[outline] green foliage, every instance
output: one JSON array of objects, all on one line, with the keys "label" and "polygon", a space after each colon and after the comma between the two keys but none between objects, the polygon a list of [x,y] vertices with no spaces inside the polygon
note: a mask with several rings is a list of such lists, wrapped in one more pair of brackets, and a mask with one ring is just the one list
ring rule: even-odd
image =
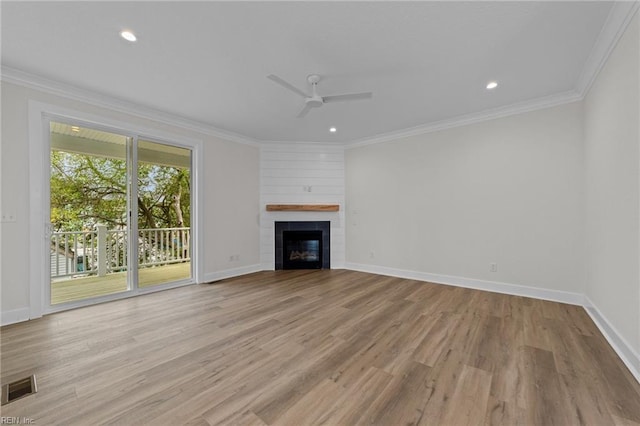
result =
[{"label": "green foliage", "polygon": [[174,197],[178,197],[180,209],[184,222],[184,226],[190,226],[190,173],[188,169],[147,164],[140,164],[138,171],[139,228],[176,227],[180,226],[174,206],[175,201]]},{"label": "green foliage", "polygon": [[[127,217],[127,167],[125,159],[104,158],[60,151],[51,151],[51,220],[55,231],[74,231],[92,229],[99,223],[107,224],[109,229],[122,229],[126,227]],[[138,171],[139,196],[138,201],[138,227],[142,229],[179,226],[177,209],[182,214],[185,226],[190,226],[190,173],[188,169],[147,164],[140,164]]]}]

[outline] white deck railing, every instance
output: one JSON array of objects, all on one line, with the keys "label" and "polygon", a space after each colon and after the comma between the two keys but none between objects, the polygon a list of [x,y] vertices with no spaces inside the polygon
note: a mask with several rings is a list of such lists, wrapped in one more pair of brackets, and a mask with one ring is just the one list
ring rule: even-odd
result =
[{"label": "white deck railing", "polygon": [[[53,232],[51,236],[51,278],[58,278],[82,275],[94,275],[103,276],[109,273],[126,271],[128,267],[128,230],[107,230],[106,226],[97,226],[96,231]],[[138,267],[148,267],[190,261],[191,249],[190,227],[174,228],[141,229],[138,233]]]}]

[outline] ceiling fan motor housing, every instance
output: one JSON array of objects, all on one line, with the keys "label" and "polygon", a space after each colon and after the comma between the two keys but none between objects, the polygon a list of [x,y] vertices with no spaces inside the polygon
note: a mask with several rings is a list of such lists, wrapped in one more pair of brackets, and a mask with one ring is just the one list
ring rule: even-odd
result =
[{"label": "ceiling fan motor housing", "polygon": [[320,107],[323,103],[323,102],[322,98],[316,95],[317,96],[306,98],[305,102],[306,104],[307,105],[311,107]]},{"label": "ceiling fan motor housing", "polygon": [[306,105],[310,107],[320,107],[324,103],[322,98],[317,93],[317,85],[320,80],[320,76],[316,74],[312,74],[307,77],[307,81],[311,84],[312,88],[312,96],[305,99]]}]

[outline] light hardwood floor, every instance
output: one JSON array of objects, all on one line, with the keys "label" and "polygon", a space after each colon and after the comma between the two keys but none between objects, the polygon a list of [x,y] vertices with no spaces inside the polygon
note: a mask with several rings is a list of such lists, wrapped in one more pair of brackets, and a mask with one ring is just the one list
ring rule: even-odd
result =
[{"label": "light hardwood floor", "polygon": [[167,425],[250,424],[254,425],[357,424],[401,425],[526,424],[546,425],[557,424],[625,425],[640,424],[640,388],[581,307],[342,270],[262,272],[209,285],[195,285],[47,316],[41,319],[2,328],[2,382],[36,372],[40,392],[2,407],[2,416],[32,417],[38,425],[146,424]]}]

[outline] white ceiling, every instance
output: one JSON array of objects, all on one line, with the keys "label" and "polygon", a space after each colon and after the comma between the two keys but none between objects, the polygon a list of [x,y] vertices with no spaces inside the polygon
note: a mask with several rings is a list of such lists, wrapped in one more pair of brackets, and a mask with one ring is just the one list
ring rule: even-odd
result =
[{"label": "white ceiling", "polygon": [[[205,2],[2,2],[2,65],[224,129],[258,140],[343,142],[357,140],[576,90],[586,63],[614,3],[605,2]],[[374,91],[373,100],[330,104],[311,111],[305,118],[296,118],[304,100],[265,78],[273,73],[304,89],[309,73],[319,73],[323,78],[318,87],[321,94]],[[121,29],[132,29],[139,39],[133,45],[118,37]],[[493,91],[486,91],[485,84],[496,79],[501,85]],[[330,125],[339,128],[335,135],[328,132]]]}]

